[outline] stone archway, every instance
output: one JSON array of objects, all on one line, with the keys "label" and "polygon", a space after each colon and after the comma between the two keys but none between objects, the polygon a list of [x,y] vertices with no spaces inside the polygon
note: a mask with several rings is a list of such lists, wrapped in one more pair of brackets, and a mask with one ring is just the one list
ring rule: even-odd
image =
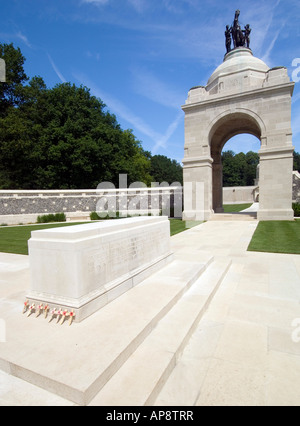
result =
[{"label": "stone archway", "polygon": [[189,220],[208,220],[214,212],[222,211],[222,176],[221,153],[224,144],[233,136],[243,133],[249,133],[261,140],[260,157],[260,205],[258,215],[258,220],[293,220],[292,199],[292,185],[293,153],[291,123],[291,101],[294,85],[290,80],[285,66],[271,69],[262,61],[254,57],[250,49],[241,47],[226,54],[223,63],[213,73],[206,86],[198,86],[190,89],[186,103],[183,107],[185,114],[185,152],[183,161],[184,169],[184,209],[183,218]]},{"label": "stone archway", "polygon": [[251,134],[261,140],[261,136],[263,131],[261,127],[265,127],[259,124],[259,120],[253,119],[253,115],[244,111],[230,112],[230,111],[226,113],[213,124],[209,134],[209,141],[211,156],[213,160],[212,167],[212,206],[215,213],[223,212],[223,169],[221,159],[221,155],[223,148],[227,141],[236,135],[246,133]]}]

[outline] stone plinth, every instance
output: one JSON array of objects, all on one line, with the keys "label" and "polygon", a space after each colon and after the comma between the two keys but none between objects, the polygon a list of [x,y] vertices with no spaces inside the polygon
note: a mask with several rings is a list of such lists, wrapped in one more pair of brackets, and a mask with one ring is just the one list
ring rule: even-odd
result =
[{"label": "stone plinth", "polygon": [[59,307],[75,311],[75,321],[81,321],[123,293],[172,260],[172,255],[170,249],[170,225],[167,217],[138,217],[89,224],[35,231],[29,241],[29,252],[31,276],[31,288],[28,298],[31,302],[48,303],[50,307]]}]

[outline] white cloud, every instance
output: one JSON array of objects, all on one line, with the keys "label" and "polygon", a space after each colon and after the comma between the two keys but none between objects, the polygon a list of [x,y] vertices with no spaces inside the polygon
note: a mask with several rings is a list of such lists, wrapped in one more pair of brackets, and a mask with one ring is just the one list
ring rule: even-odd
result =
[{"label": "white cloud", "polygon": [[147,70],[139,67],[132,70],[134,83],[133,84],[135,92],[161,105],[172,108],[178,109],[178,105],[182,104],[185,98],[185,94],[171,88],[158,78]]},{"label": "white cloud", "polygon": [[115,114],[125,120],[142,133],[149,137],[153,140],[156,140],[162,136],[153,130],[144,120],[139,117],[120,101],[116,98],[98,87],[91,81],[85,76],[78,74],[74,74],[74,78],[76,78],[81,84],[90,88],[92,94],[97,97],[101,99],[107,106],[112,113]]},{"label": "white cloud", "polygon": [[276,42],[279,36],[283,30],[285,26],[286,22],[284,22],[281,26],[281,27],[275,34],[272,40],[271,41],[269,46],[266,52],[262,58],[262,59],[265,63],[270,64],[271,60],[270,61],[270,56]]},{"label": "white cloud", "polygon": [[147,6],[147,4],[145,0],[128,0],[129,4],[133,7],[134,7],[135,10],[140,13],[144,12],[144,11]]},{"label": "white cloud", "polygon": [[15,35],[17,39],[18,38],[22,41],[23,41],[24,44],[29,47],[32,48],[32,46],[27,37],[19,31],[19,32]]},{"label": "white cloud", "polygon": [[179,125],[183,118],[183,113],[181,110],[180,112],[176,117],[174,121],[170,124],[166,131],[165,135],[164,135],[157,140],[152,151],[153,154],[156,154],[159,149],[162,148],[166,149],[167,148],[167,144],[177,129]]},{"label": "white cloud", "polygon": [[85,76],[78,74],[74,74],[74,76],[81,84],[90,88],[92,94],[102,100],[107,106],[110,111],[128,122],[136,130],[137,130],[151,139],[153,143],[152,153],[155,154],[161,148],[167,149],[168,142],[178,127],[183,118],[183,114],[181,110],[173,122],[169,125],[164,134],[162,134],[156,131],[150,126],[140,117],[130,110],[129,108],[116,98],[98,87]]},{"label": "white cloud", "polygon": [[88,3],[98,5],[103,5],[109,2],[111,0],[81,0],[82,3]]},{"label": "white cloud", "polygon": [[96,52],[86,51],[86,54],[85,52],[86,57],[90,59],[94,59],[98,62],[100,61],[101,57],[100,53]]},{"label": "white cloud", "polygon": [[49,60],[51,64],[53,69],[63,84],[64,83],[67,81],[61,73],[57,67],[49,54],[47,54]]},{"label": "white cloud", "polygon": [[[140,13],[144,11],[147,6],[147,2],[144,0],[127,0],[127,1],[136,11]],[[89,4],[93,4],[97,6],[100,6],[108,4],[112,0],[81,0],[81,3]],[[121,0],[123,1],[125,0]]]},{"label": "white cloud", "polygon": [[292,104],[294,104],[300,100],[300,93],[298,93],[298,94],[293,96],[292,99]]},{"label": "white cloud", "polygon": [[[275,12],[281,1],[282,0],[277,0],[276,4],[270,3],[258,2],[248,14],[247,17],[247,22],[253,23],[253,35],[250,46],[255,55],[260,58],[269,65],[271,53],[278,38],[285,26],[286,22],[279,21],[275,16]],[[267,50],[266,46],[267,43]]]},{"label": "white cloud", "polygon": [[14,33],[0,33],[0,38],[7,40],[11,40],[18,39],[22,41],[27,47],[32,48],[33,48],[32,44],[29,41],[26,35],[25,35],[20,31],[18,31]]}]

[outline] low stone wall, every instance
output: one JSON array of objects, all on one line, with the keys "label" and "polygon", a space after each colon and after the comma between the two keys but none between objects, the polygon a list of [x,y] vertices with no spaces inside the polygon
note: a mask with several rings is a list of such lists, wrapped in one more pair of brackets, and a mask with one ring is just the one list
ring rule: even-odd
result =
[{"label": "low stone wall", "polygon": [[[223,187],[223,204],[237,204],[259,202],[259,186],[248,186],[246,187]],[[293,171],[293,202],[300,203],[300,173],[297,171]]]},{"label": "low stone wall", "polygon": [[181,210],[182,198],[182,187],[161,187],[157,188],[126,189],[104,190],[36,190],[0,190],[0,224],[6,224],[10,225],[23,223],[24,224],[36,222],[38,216],[53,213],[65,213],[67,220],[88,220],[92,211],[99,211],[99,208],[103,208],[109,211],[122,211],[125,215],[134,215],[137,211],[141,214],[147,214],[150,209],[153,214],[158,214],[160,210],[166,209],[166,213],[176,205],[178,206],[177,211]]},{"label": "low stone wall", "polygon": [[[141,214],[146,214],[150,211],[155,214],[164,209],[166,215],[175,208],[175,217],[181,217],[182,205],[182,187],[172,187],[167,187],[132,189],[134,188],[109,190],[13,190],[0,190],[0,224],[16,225],[21,224],[36,223],[38,216],[53,213],[65,213],[68,220],[89,220],[91,211],[96,211],[100,204],[108,210],[115,210],[124,212],[124,216],[129,215],[134,215],[137,211]],[[246,187],[223,187],[223,204],[231,204],[252,203],[258,201],[259,186],[248,186]],[[299,172],[293,172],[293,202],[300,202],[300,176]]]},{"label": "low stone wall", "polygon": [[300,203],[300,173],[296,171],[294,171],[293,174],[293,202],[298,203]]},{"label": "low stone wall", "polygon": [[249,186],[245,187],[224,187],[223,190],[223,204],[235,204],[252,203],[256,201],[257,186]]}]

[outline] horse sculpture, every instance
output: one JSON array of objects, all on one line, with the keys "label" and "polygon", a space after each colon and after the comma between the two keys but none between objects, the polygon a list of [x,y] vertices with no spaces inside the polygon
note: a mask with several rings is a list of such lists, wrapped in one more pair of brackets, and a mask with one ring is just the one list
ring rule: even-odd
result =
[{"label": "horse sculpture", "polygon": [[226,27],[225,35],[226,39],[226,45],[227,53],[231,51],[231,45],[230,34],[231,36],[233,41],[234,49],[240,47],[245,47],[250,48],[250,34],[251,30],[249,25],[246,25],[244,30],[242,30],[240,25],[239,20],[240,11],[238,9],[235,13],[235,16],[233,24],[229,30],[229,26]]}]

